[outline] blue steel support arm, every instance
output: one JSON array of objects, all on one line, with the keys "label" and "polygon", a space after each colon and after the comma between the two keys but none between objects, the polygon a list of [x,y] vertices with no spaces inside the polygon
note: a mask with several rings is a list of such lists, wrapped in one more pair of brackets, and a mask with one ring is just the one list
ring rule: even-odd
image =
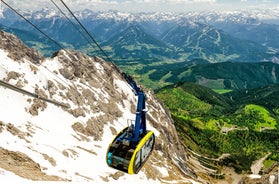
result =
[{"label": "blue steel support arm", "polygon": [[122,74],[125,79],[130,85],[132,87],[135,94],[137,96],[141,90],[137,85],[133,78],[129,75],[128,75],[125,73]]},{"label": "blue steel support arm", "polygon": [[145,133],[146,131],[146,105],[145,107],[146,98],[144,92],[138,87],[136,83],[131,76],[127,75],[128,74],[123,73],[123,75],[126,80],[131,86],[132,87],[135,94],[138,98],[137,106],[136,115],[135,125],[133,135],[131,141],[135,143],[139,141],[139,137],[141,133]]},{"label": "blue steel support arm", "polygon": [[146,132],[146,118],[145,101],[145,96],[143,92],[139,92],[138,95],[138,101],[136,115],[135,126],[134,135],[131,141],[133,142],[137,142],[139,139],[139,135],[144,132]]}]

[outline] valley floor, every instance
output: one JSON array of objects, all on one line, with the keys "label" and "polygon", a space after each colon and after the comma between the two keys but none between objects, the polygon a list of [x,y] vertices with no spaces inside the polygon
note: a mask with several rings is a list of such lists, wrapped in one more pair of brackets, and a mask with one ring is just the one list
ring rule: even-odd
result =
[{"label": "valley floor", "polygon": [[224,174],[224,179],[218,179],[211,176],[209,175],[216,173],[216,170],[203,166],[199,160],[197,159],[202,157],[207,159],[210,160],[219,160],[223,157],[229,156],[226,154],[223,155],[217,159],[211,159],[198,154],[192,151],[191,150],[191,154],[188,156],[188,160],[196,174],[198,175],[202,182],[206,183],[215,184],[237,184],[241,183],[245,184],[262,183],[263,180],[265,182],[263,183],[277,184],[276,181],[279,181],[274,174],[275,173],[279,173],[278,168],[276,165],[269,169],[271,171],[265,171],[268,172],[263,175],[259,175],[260,172],[264,166],[263,163],[270,154],[268,154],[258,160],[255,161],[251,167],[252,174],[239,174],[235,172],[233,168],[229,167],[222,167],[220,173]]}]

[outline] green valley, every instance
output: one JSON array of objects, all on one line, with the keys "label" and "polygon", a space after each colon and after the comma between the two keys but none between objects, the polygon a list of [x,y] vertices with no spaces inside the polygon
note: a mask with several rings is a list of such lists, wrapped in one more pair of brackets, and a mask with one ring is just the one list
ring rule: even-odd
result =
[{"label": "green valley", "polygon": [[[16,35],[23,40],[25,44],[37,50],[45,56],[49,57],[56,51],[63,48],[77,50],[92,56],[100,57],[108,61],[112,60],[120,69],[134,77],[136,81],[148,88],[154,90],[156,95],[170,111],[180,138],[187,149],[196,154],[206,167],[212,167],[218,171],[223,166],[231,166],[239,173],[249,173],[252,162],[267,155],[269,156],[264,162],[266,169],[279,160],[279,50],[278,45],[279,26],[265,24],[253,18],[228,16],[223,22],[219,22],[219,15],[194,16],[184,15],[175,15],[175,19],[170,18],[167,14],[124,14],[113,11],[107,14],[94,13],[87,10],[79,16],[81,21],[96,40],[83,37],[79,30],[73,28],[78,24],[71,25],[61,16],[38,19],[30,13],[31,21],[57,42],[58,46],[16,16],[12,22],[9,17],[0,18],[0,28]],[[230,20],[243,20],[238,23],[230,22]],[[98,44],[91,43],[97,41],[103,49],[99,49]],[[228,155],[220,159],[216,159],[223,155]],[[204,21],[208,18],[214,22]]]},{"label": "green valley", "polygon": [[150,79],[155,81],[159,81],[163,79],[167,83],[171,83],[173,84],[179,81],[190,82],[202,85],[208,87],[212,89],[225,89],[229,90],[250,89],[268,85],[271,84],[278,84],[279,74],[279,65],[275,63],[268,62],[250,63],[228,62],[220,63],[211,63],[204,61],[184,63],[179,65],[167,65],[163,68],[159,69],[160,68],[154,66],[150,67],[146,66],[143,70],[146,71],[152,69],[155,71],[149,75]]},{"label": "green valley", "polygon": [[[279,118],[278,113],[279,101],[273,98],[273,106],[270,106],[268,102],[278,93],[278,85],[272,85],[251,90],[248,92],[237,91],[221,94],[219,94],[208,88],[192,83],[180,83],[178,84],[170,85],[155,91],[158,98],[162,100],[167,107],[171,112],[178,132],[186,148],[206,157],[213,157],[217,158],[223,154],[229,154],[229,156],[213,164],[221,166],[230,166],[234,168],[237,173],[249,173],[251,164],[256,160],[270,153],[266,161],[268,167],[279,159],[278,151],[279,149]],[[255,98],[252,93],[259,94],[261,103],[256,103]]]}]

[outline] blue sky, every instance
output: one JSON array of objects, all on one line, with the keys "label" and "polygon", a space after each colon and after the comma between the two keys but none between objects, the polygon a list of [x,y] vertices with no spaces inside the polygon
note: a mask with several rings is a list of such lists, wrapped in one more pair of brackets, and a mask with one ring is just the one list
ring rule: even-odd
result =
[{"label": "blue sky", "polygon": [[[150,12],[159,11],[178,12],[197,11],[220,10],[235,10],[242,9],[279,7],[279,0],[63,0],[71,9],[76,10],[84,9],[101,10],[116,10],[132,12]],[[3,0],[6,2],[18,8],[23,9],[41,9],[42,7],[51,6],[51,1],[47,0]],[[56,3],[61,2],[58,0],[54,0]]]}]

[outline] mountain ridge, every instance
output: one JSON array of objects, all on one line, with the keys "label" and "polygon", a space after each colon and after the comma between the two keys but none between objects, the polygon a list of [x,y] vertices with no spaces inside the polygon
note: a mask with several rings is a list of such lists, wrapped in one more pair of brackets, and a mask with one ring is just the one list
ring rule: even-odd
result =
[{"label": "mountain ridge", "polygon": [[[56,180],[60,180],[76,182],[91,182],[106,183],[110,181],[120,183],[136,180],[140,182],[162,183],[174,180],[195,183],[199,181],[185,162],[187,155],[183,147],[180,143],[172,121],[163,107],[153,96],[150,91],[145,91],[148,97],[147,104],[149,111],[147,115],[147,125],[149,129],[153,130],[158,140],[150,159],[145,165],[138,175],[128,175],[110,168],[106,165],[105,158],[107,147],[115,134],[122,129],[127,119],[134,119],[134,113],[136,101],[134,94],[122,77],[121,73],[112,65],[97,57],[91,58],[84,54],[68,50],[62,50],[54,54],[52,58],[44,58],[33,50],[27,47],[13,35],[1,31],[0,58],[1,56],[0,78],[6,82],[23,89],[35,93],[39,96],[66,104],[69,108],[62,108],[33,97],[27,96],[0,86],[1,94],[1,109],[2,115],[0,121],[1,150],[8,156],[0,163],[1,173],[0,178],[18,182],[31,183],[30,177],[34,173],[25,165],[15,165],[15,161],[11,166],[7,164],[9,159],[22,159],[26,154],[29,158],[25,161],[32,160],[36,163],[36,168],[50,176],[57,176]],[[25,170],[25,176],[20,175],[19,170]],[[12,173],[28,179],[19,178],[9,174]],[[40,181],[48,178],[39,178]],[[17,115],[13,116],[16,110]],[[18,168],[18,170],[11,169]]]},{"label": "mountain ridge", "polygon": [[[118,11],[106,12],[95,12],[88,10],[85,11],[77,12],[78,16],[81,18],[81,22],[85,25],[98,42],[103,43],[115,36],[119,33],[124,31],[132,25],[138,25],[142,27],[146,33],[161,41],[165,41],[168,39],[162,39],[167,32],[171,31],[173,27],[179,27],[179,25],[187,23],[187,27],[183,27],[190,31],[199,32],[200,35],[204,35],[207,39],[203,40],[204,44],[199,46],[200,40],[196,40],[197,38],[190,40],[193,44],[192,46],[198,45],[201,52],[202,53],[193,57],[203,57],[213,62],[218,62],[227,61],[226,57],[232,56],[232,54],[219,52],[225,49],[224,45],[229,45],[239,57],[248,56],[241,59],[255,62],[273,59],[269,55],[276,54],[276,50],[278,51],[276,44],[277,37],[272,35],[277,35],[276,29],[276,25],[271,25],[270,29],[272,34],[267,31],[269,24],[266,24],[265,33],[264,37],[269,40],[268,44],[265,40],[255,40],[256,37],[251,36],[247,37],[247,31],[242,34],[244,36],[233,38],[238,35],[230,36],[234,33],[227,31],[226,34],[222,33],[222,25],[227,24],[226,20],[230,18],[226,13],[215,14],[211,13],[206,14],[184,13],[179,14],[171,13],[143,13],[137,14],[117,12]],[[71,31],[71,34],[77,35],[80,39],[63,35],[64,38],[59,35],[59,29],[61,32],[59,25],[54,25],[52,21],[59,22],[63,22],[63,17],[59,17],[57,12],[50,16],[48,10],[42,10],[40,16],[40,11],[34,13],[30,12],[26,12],[26,17],[30,17],[31,21],[33,21],[35,25],[40,25],[40,21],[44,21],[49,30],[45,30],[54,38],[58,38],[58,41],[64,42],[68,39],[67,43],[77,49],[82,49],[81,42],[84,47],[91,47],[81,40],[85,40],[77,34],[75,30]],[[262,28],[255,26],[253,28],[254,23],[248,15],[243,14],[231,14],[236,17],[235,22],[246,22],[240,26],[246,25],[247,29],[251,27],[257,36]],[[11,18],[11,16],[3,16],[0,20],[5,22],[6,26],[27,30],[31,30],[18,19]],[[217,43],[217,37],[213,40],[211,40],[212,34],[208,34],[203,30],[209,26],[212,33],[223,34],[219,42],[224,40],[223,47],[220,47],[213,43]],[[189,60],[197,58],[187,57],[187,54],[191,54],[191,50],[185,50],[184,46],[184,52],[187,52],[180,58]],[[217,53],[211,53],[212,58],[208,56],[207,46],[208,48],[216,47]],[[177,40],[186,40],[192,37],[194,35],[183,35]],[[64,25],[67,29],[62,28],[67,32],[73,29],[66,25]],[[253,59],[254,53],[257,53],[257,57]],[[259,54],[258,50],[265,51],[261,54]],[[218,19],[218,16],[225,17],[223,21],[222,18]],[[177,51],[176,49],[171,51],[175,54]],[[244,42],[249,39],[248,43]],[[105,46],[109,46],[108,42]],[[172,42],[165,42],[168,44]],[[258,19],[256,22],[260,22]],[[205,49],[204,53],[202,49]],[[231,59],[235,59],[236,56]],[[236,40],[237,38],[241,40]]]},{"label": "mountain ridge", "polygon": [[[177,57],[174,53],[174,47],[165,43],[164,42],[153,37],[144,31],[140,25],[136,24],[132,25],[122,32],[116,35],[106,42],[102,44],[108,51],[113,53],[111,57],[116,59],[116,63],[122,63],[121,60],[122,59],[126,60],[126,62],[131,62],[135,63],[138,60],[139,63],[147,63],[158,62],[164,58]],[[106,48],[112,48],[109,50]]]}]

